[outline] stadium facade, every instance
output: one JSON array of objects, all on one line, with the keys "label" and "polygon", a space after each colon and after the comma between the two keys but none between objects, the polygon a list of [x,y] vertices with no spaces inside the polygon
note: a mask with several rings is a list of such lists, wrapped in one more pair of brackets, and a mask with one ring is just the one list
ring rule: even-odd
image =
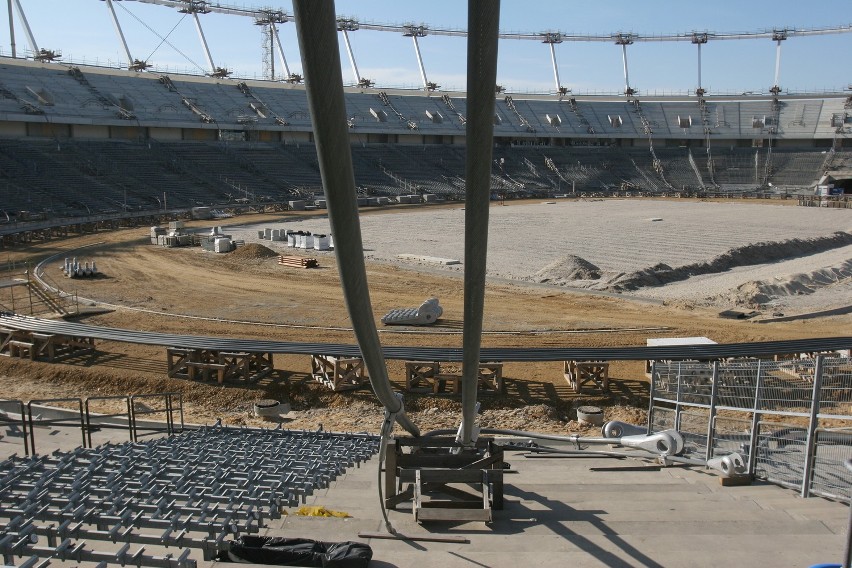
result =
[{"label": "stadium facade", "polygon": [[[215,205],[239,201],[277,202],[322,193],[304,85],[296,83],[149,73],[0,57],[0,198],[7,216],[24,212],[59,215]],[[513,197],[624,192],[634,194],[811,193],[821,179],[852,193],[852,160],[847,158],[852,128],[852,93],[819,94],[663,97],[637,96],[510,95],[495,91],[493,194]],[[364,197],[432,193],[452,199],[464,196],[465,127],[467,107],[464,93],[351,87],[345,96],[357,184]]]}]

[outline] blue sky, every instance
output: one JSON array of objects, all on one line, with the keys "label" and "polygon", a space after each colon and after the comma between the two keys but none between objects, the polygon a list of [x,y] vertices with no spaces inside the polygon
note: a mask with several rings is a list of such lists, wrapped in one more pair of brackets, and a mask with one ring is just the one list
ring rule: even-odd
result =
[{"label": "blue sky", "polygon": [[[783,28],[824,27],[852,25],[851,0],[824,0],[805,2],[798,0],[632,0],[502,0],[501,31],[536,32],[551,30],[582,34],[636,33],[646,35],[698,31],[731,32]],[[106,7],[102,0],[20,0],[40,48],[61,49],[64,59],[122,63],[124,56]],[[113,2],[134,57],[174,71],[204,72],[208,68],[192,19],[169,8],[127,0]],[[786,90],[840,90],[852,83],[852,34],[791,38],[782,44],[780,84]],[[775,45],[770,39],[710,42],[702,48],[702,84],[712,93],[765,91],[774,83]],[[693,91],[697,85],[697,49],[688,43],[637,43],[627,48],[631,86],[645,94]],[[411,39],[395,34],[361,30],[349,33],[361,75],[387,87],[419,87],[420,79]],[[620,92],[624,85],[620,47],[610,43],[565,42],[556,47],[561,83],[576,92]],[[364,21],[426,24],[432,27],[466,28],[466,3],[459,0],[337,0],[337,13]],[[260,28],[250,19],[209,13],[201,19],[215,65],[230,68],[236,76],[262,76]],[[539,42],[503,40],[499,47],[498,83],[514,91],[553,91],[555,87],[548,46]],[[419,41],[429,80],[448,88],[465,88],[465,39],[431,36]],[[295,23],[280,26],[281,40],[292,72],[300,72]],[[275,7],[292,14],[291,2],[276,0],[228,0],[227,5]],[[0,28],[0,49],[7,56],[11,50],[7,21]],[[15,20],[17,49],[26,49],[26,36]],[[344,81],[355,82],[346,55],[342,52]],[[163,43],[158,35],[166,37],[181,53]]]}]

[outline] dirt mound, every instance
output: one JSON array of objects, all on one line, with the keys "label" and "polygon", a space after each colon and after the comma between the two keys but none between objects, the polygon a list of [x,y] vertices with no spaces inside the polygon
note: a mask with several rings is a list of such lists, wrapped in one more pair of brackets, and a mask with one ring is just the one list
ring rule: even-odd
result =
[{"label": "dirt mound", "polygon": [[752,307],[759,307],[779,298],[790,296],[814,294],[817,290],[847,281],[852,277],[852,259],[837,266],[818,270],[808,274],[796,274],[783,278],[777,278],[772,281],[752,281],[744,283],[727,295],[726,299],[737,305]]},{"label": "dirt mound", "polygon": [[575,255],[569,255],[552,262],[537,272],[532,279],[536,282],[543,283],[547,282],[557,284],[564,282],[579,280],[598,280],[601,276],[601,272],[599,267],[580,257]]},{"label": "dirt mound", "polygon": [[229,255],[229,259],[236,260],[253,260],[264,259],[278,256],[278,253],[263,245],[255,243],[250,243],[243,246],[239,247]]},{"label": "dirt mound", "polygon": [[693,276],[723,272],[735,267],[755,265],[820,253],[852,244],[852,233],[839,231],[829,236],[806,239],[793,239],[777,242],[761,242],[731,249],[710,261],[686,265],[675,268],[662,264],[619,276],[608,283],[605,288],[616,291],[634,290],[649,286],[656,286],[687,279]]},{"label": "dirt mound", "polygon": [[757,308],[770,302],[773,298],[763,290],[761,282],[751,281],[743,284],[739,286],[728,295],[729,301],[738,306],[743,306],[753,308]]}]

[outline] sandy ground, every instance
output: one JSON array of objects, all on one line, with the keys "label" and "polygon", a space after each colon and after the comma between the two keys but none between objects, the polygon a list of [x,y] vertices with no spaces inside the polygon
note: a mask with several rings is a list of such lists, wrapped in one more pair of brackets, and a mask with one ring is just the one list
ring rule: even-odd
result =
[{"label": "sandy ground", "polygon": [[[483,346],[643,346],[649,337],[707,336],[719,343],[852,335],[852,315],[767,324],[718,318],[718,306],[685,301],[671,290],[696,284],[695,298],[717,294],[729,286],[685,282],[623,295],[588,291],[521,280],[569,252],[611,269],[642,268],[657,262],[692,263],[755,241],[818,237],[849,228],[850,212],[764,205],[637,201],[494,205],[489,258],[493,276],[486,289]],[[342,298],[334,253],[310,252],[321,261],[318,270],[280,267],[275,259],[206,253],[197,248],[167,249],[150,245],[146,227],[45,242],[3,251],[9,264],[54,258],[45,265],[45,278],[80,297],[87,314],[80,320],[94,325],[174,333],[298,341],[355,343]],[[64,396],[116,395],[173,391],[183,394],[188,421],[209,422],[221,417],[228,424],[260,424],[251,415],[253,401],[270,398],[289,401],[295,410],[285,421],[289,427],[377,431],[382,415],[370,390],[334,394],[312,380],[307,356],[275,356],[275,373],[258,383],[220,385],[167,378],[164,348],[102,342],[97,357],[57,364],[0,358],[0,387],[6,398],[26,400]],[[398,261],[395,255],[405,253],[460,258],[463,210],[450,206],[365,212],[362,221],[371,297],[382,340],[387,345],[456,346],[461,345],[462,271]],[[606,417],[642,422],[649,392],[642,362],[615,362],[610,363],[611,392],[570,392],[559,363],[507,363],[504,369],[506,394],[483,396],[483,425],[554,432],[582,431],[576,420],[576,407],[592,403],[605,409]],[[453,428],[458,425],[459,399],[451,395],[407,395],[406,406],[422,429]],[[216,222],[235,237],[257,240],[257,226],[326,232],[327,220],[321,216],[286,214]],[[445,312],[436,327],[425,329],[385,329],[378,321],[389,309],[415,306],[430,296],[439,297]],[[97,262],[102,278],[65,280],[58,268],[64,255]],[[777,264],[802,262],[789,270],[812,272],[849,259],[847,248]],[[389,376],[401,390],[405,383],[403,362],[388,361]],[[756,277],[750,270],[723,275],[733,287]],[[834,288],[844,304],[851,301],[846,283]],[[687,251],[674,246],[679,234],[695,245]],[[0,290],[0,306],[10,307],[9,289]],[[504,220],[526,228],[524,232],[503,230]],[[271,254],[293,250],[267,241]],[[584,239],[578,226],[598,227]],[[211,222],[192,222],[192,226],[203,231]]]},{"label": "sandy ground", "polygon": [[[778,243],[777,249],[792,239],[812,239],[852,230],[852,211],[756,204],[705,202],[618,200],[556,201],[491,208],[490,220],[488,273],[492,278],[536,283],[551,275],[548,269],[571,255],[600,268],[601,280],[572,279],[558,282],[560,286],[606,289],[605,283],[627,273],[650,269],[661,263],[674,268],[711,261],[729,251],[763,242]],[[738,306],[800,313],[849,305],[852,293],[852,245],[802,257],[790,250],[791,259],[765,262],[756,254],[747,266],[734,266],[722,272],[697,275],[683,281],[625,292],[638,297],[667,301],[679,301],[724,308]],[[361,220],[366,259],[462,274],[464,257],[464,207],[438,208],[365,216]],[[248,242],[257,242],[257,231],[268,228],[330,233],[327,217],[314,217],[285,223],[228,226],[225,231]],[[460,260],[461,264],[444,265],[398,258],[403,254]],[[738,288],[747,282],[762,285],[770,297],[755,301],[754,295],[743,294]],[[288,250],[284,243],[265,241],[266,245],[285,254]]]}]

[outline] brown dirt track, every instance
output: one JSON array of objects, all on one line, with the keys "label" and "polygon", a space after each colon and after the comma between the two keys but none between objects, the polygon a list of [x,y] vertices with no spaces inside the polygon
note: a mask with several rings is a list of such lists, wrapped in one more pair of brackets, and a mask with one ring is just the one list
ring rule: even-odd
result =
[{"label": "brown dirt track", "polygon": [[[76,319],[92,325],[173,333],[286,341],[355,343],[351,331],[318,328],[348,328],[348,320],[333,256],[322,256],[319,269],[298,269],[279,266],[274,258],[254,258],[250,255],[215,255],[196,248],[166,249],[149,244],[146,227],[47,241],[3,251],[9,262],[36,262],[55,254],[61,255],[46,267],[46,276],[65,290],[109,304],[145,310],[117,309],[100,313],[81,301],[81,309],[92,312]],[[228,424],[263,424],[251,416],[252,401],[269,398],[289,400],[295,409],[285,427],[357,431],[377,431],[382,413],[369,389],[335,395],[309,379],[308,356],[275,356],[276,374],[248,387],[176,380],[166,377],[165,348],[100,342],[96,358],[59,364],[23,361],[0,357],[0,382],[4,398],[27,400],[73,396],[118,395],[169,391],[182,392],[188,421],[208,423],[220,417]],[[714,311],[535,286],[497,283],[487,286],[484,330],[513,333],[483,335],[483,346],[642,346],[649,337],[705,336],[724,343],[847,335],[852,328],[850,316],[769,324],[720,319]],[[483,426],[555,432],[579,431],[575,407],[591,403],[604,407],[607,419],[642,420],[647,403],[647,384],[641,362],[613,362],[610,367],[612,393],[577,395],[569,391],[559,363],[506,363],[506,395],[483,397]],[[461,331],[462,278],[419,272],[387,264],[370,264],[367,271],[376,322],[389,309],[417,305],[425,298],[436,295],[444,308],[444,317],[432,331]],[[459,400],[450,396],[405,395],[406,407],[422,430],[458,426]],[[461,334],[382,332],[381,339],[386,345],[461,346]],[[66,280],[58,268],[65,255],[96,261],[103,278]],[[668,327],[665,331],[624,331],[583,333],[529,332],[533,330],[567,330],[653,328]],[[389,361],[390,376],[403,390],[404,374],[403,362]],[[238,218],[240,223],[282,220],[280,215]],[[0,291],[0,305],[8,305],[8,294]],[[209,228],[210,222],[195,222],[188,224]],[[209,318],[187,320],[174,314]]]}]

